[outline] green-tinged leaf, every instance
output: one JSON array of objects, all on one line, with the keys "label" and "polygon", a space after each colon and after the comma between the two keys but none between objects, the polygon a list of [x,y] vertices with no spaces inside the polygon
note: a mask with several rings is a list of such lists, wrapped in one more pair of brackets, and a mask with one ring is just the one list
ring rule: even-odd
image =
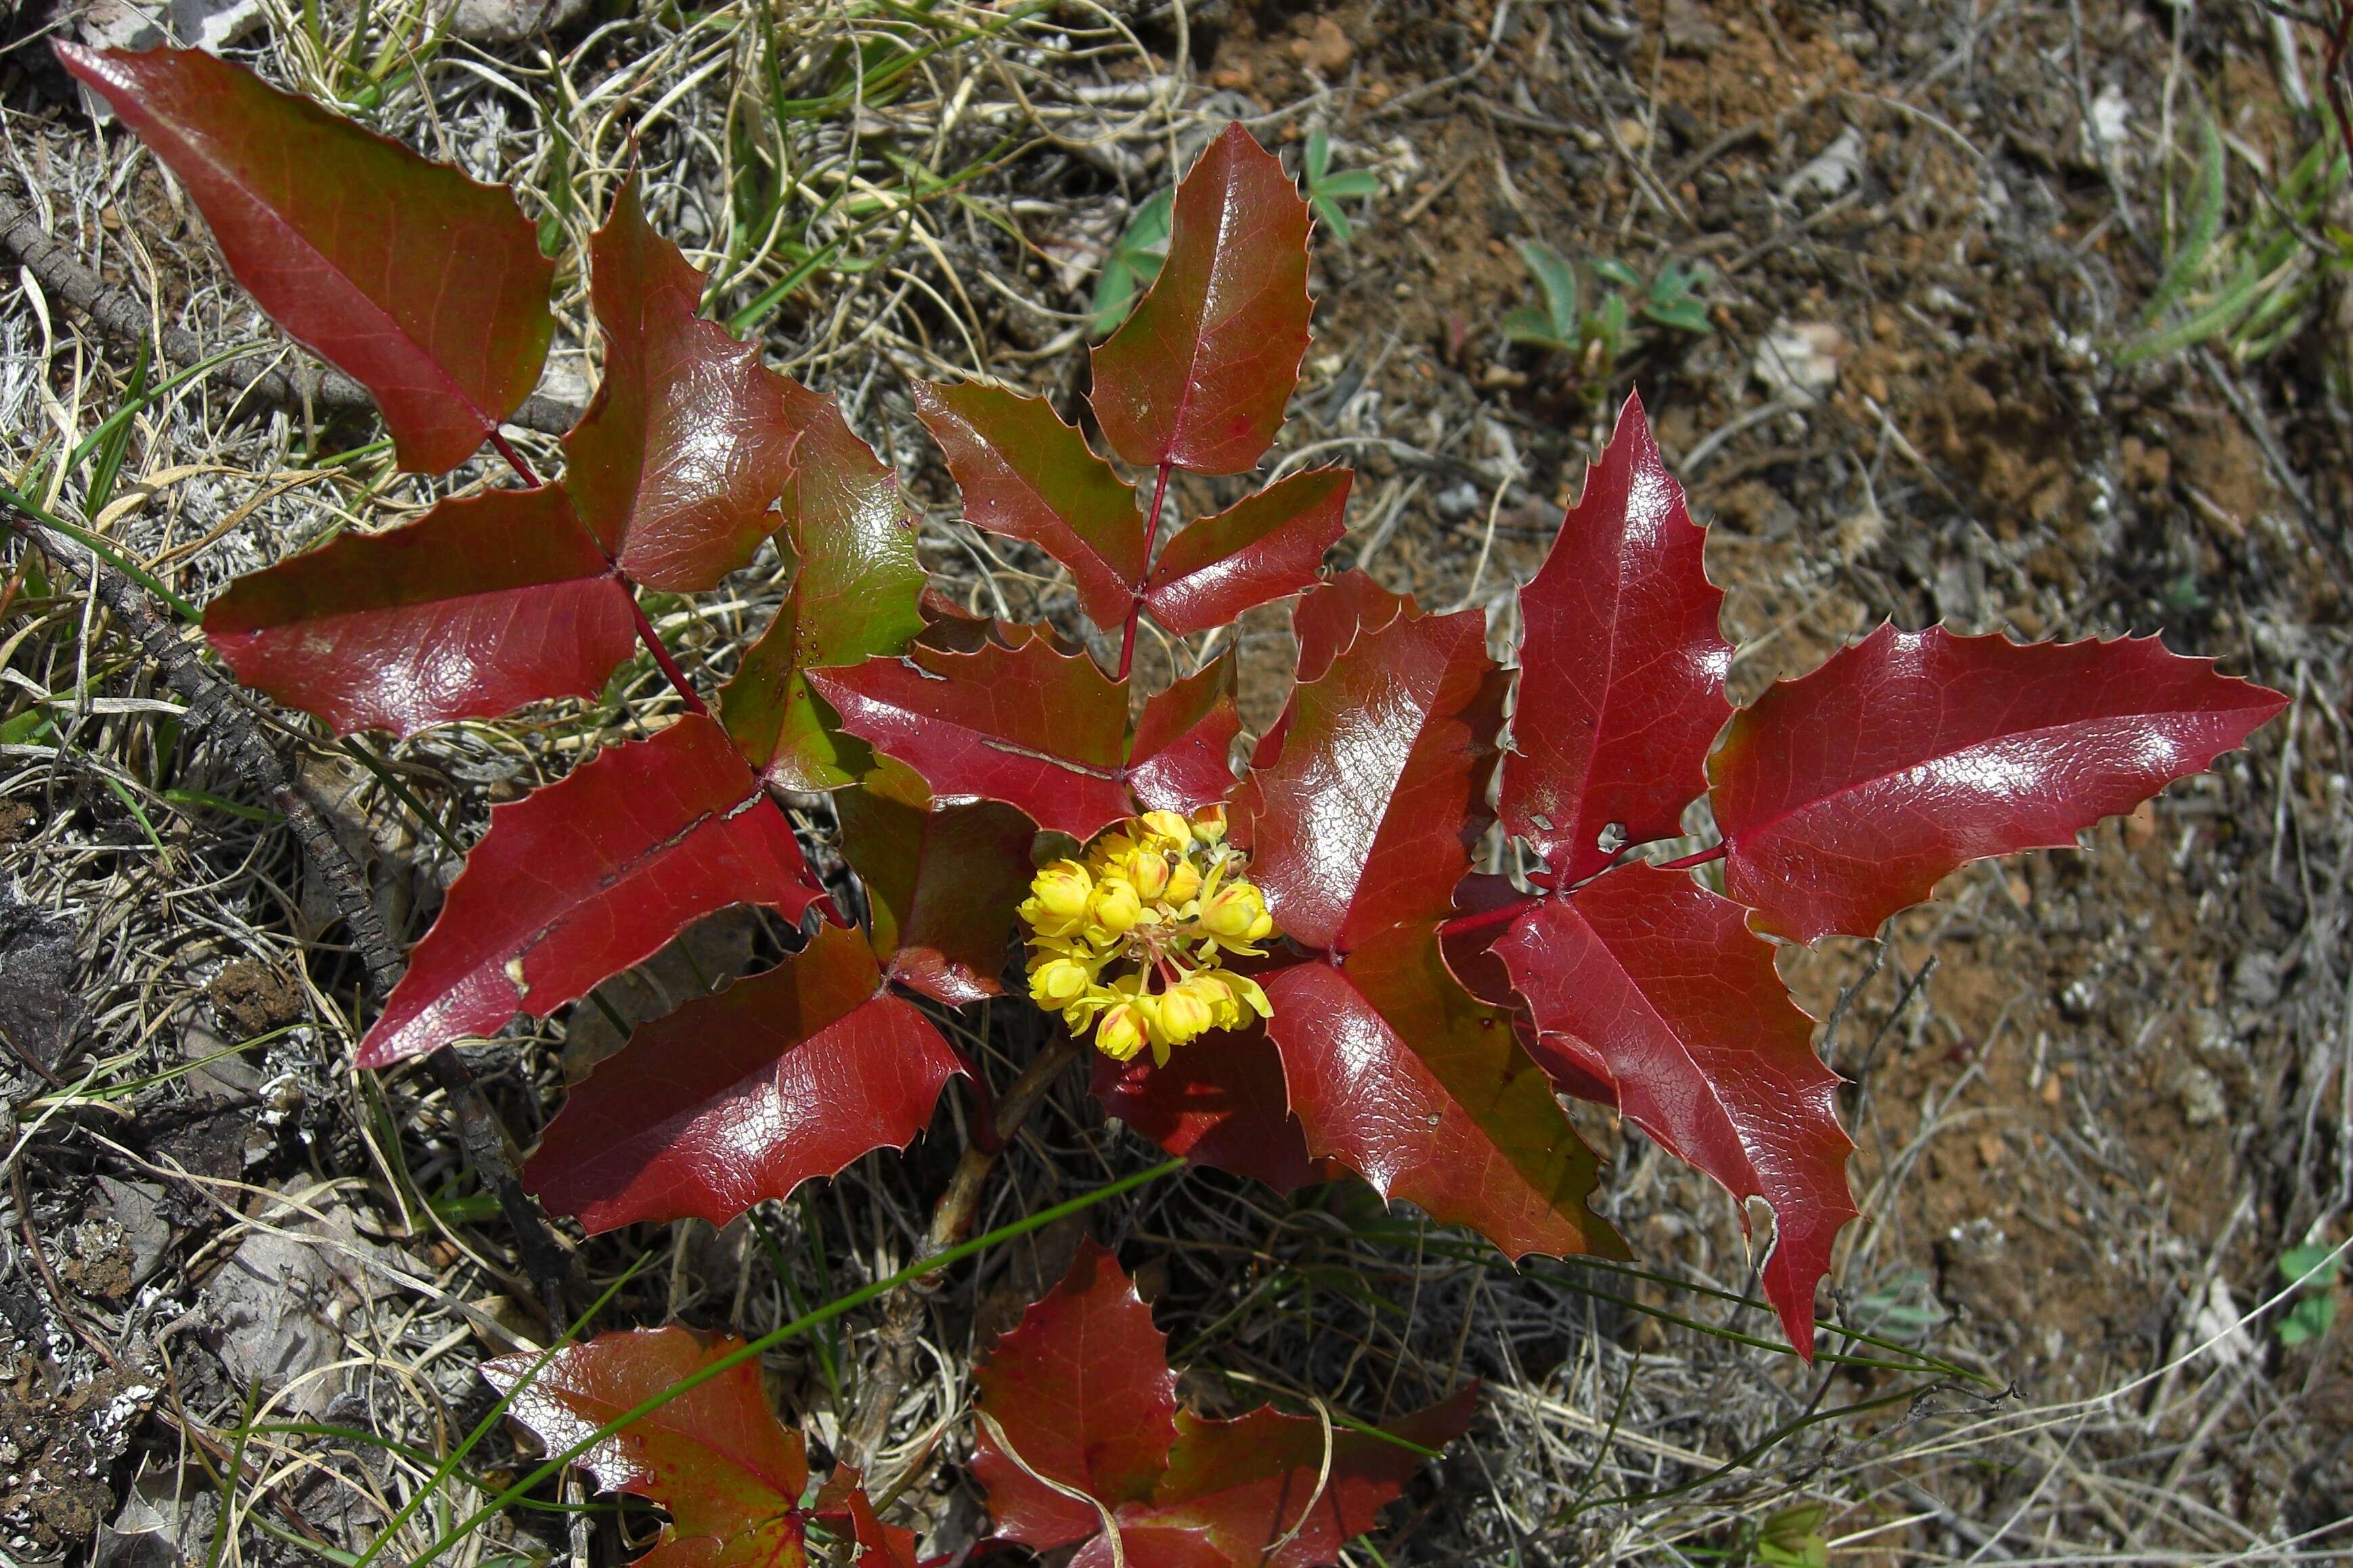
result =
[{"label": "green-tinged leaf", "polygon": [[1108,255],[1096,284],[1091,332],[1097,336],[1106,335],[1119,326],[1128,315],[1137,289],[1155,277],[1166,252],[1175,189],[1163,189],[1137,208]]},{"label": "green-tinged leaf", "polygon": [[1317,182],[1314,188],[1317,194],[1336,199],[1353,199],[1377,195],[1382,189],[1379,175],[1369,170],[1339,171]]},{"label": "green-tinged leaf", "polygon": [[1090,449],[1082,434],[1060,420],[1048,402],[976,382],[952,386],[916,382],[912,387],[917,414],[944,448],[951,473],[962,489],[966,521],[979,528],[1034,543],[1070,570],[1084,612],[1100,628],[1123,626],[1145,577],[1146,540],[1134,489]]},{"label": "green-tinged leaf", "polygon": [[1639,275],[1627,264],[1614,258],[1604,257],[1589,260],[1587,264],[1588,269],[1597,277],[1617,287],[1639,290],[1642,286]]},{"label": "green-tinged leaf", "polygon": [[780,502],[786,538],[798,557],[793,588],[772,624],[721,694],[721,714],[733,741],[770,784],[802,790],[830,790],[853,782],[873,763],[865,744],[841,732],[835,714],[809,689],[806,670],[858,663],[871,655],[897,654],[923,626],[918,605],[925,579],[896,479],[849,426],[834,401],[786,381],[788,414],[800,431],[794,474]]},{"label": "green-tinged leaf", "polygon": [[2141,317],[2144,327],[2153,323],[2186,293],[2208,264],[2219,234],[2227,196],[2225,150],[2219,130],[2212,118],[2201,115],[2200,160],[2189,195],[2189,211],[2168,257],[2168,266]]},{"label": "green-tinged leaf", "polygon": [[1499,326],[1510,341],[1556,352],[1573,352],[1574,344],[1556,332],[1550,318],[1543,311],[1534,307],[1522,306],[1507,310],[1499,320]]},{"label": "green-tinged leaf", "polygon": [[1580,289],[1574,266],[1552,248],[1539,241],[1521,241],[1518,247],[1524,260],[1537,283],[1544,299],[1544,314],[1549,323],[1551,335],[1556,340],[1567,343],[1575,341],[1581,311]]}]

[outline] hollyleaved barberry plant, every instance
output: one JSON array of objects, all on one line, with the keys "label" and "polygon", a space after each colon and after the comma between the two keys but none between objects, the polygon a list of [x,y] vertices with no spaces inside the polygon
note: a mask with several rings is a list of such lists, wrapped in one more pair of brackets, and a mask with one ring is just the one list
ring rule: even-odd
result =
[{"label": "hollyleaved barberry plant", "polygon": [[[591,1230],[693,1216],[719,1224],[928,1128],[946,1081],[978,1070],[939,1029],[943,1011],[1018,990],[1097,1050],[1092,1089],[1109,1110],[1174,1154],[1289,1188],[1349,1174],[1520,1257],[1625,1250],[1590,1205],[1598,1170],[1561,1098],[1599,1100],[1775,1220],[1762,1281],[1793,1346],[1812,1355],[1815,1293],[1852,1205],[1831,1074],[1776,973],[1773,942],[1868,935],[1968,859],[2059,845],[2242,743],[2284,700],[2147,640],[2033,645],[1885,626],[1736,714],[1703,541],[1632,398],[1520,605],[1516,669],[1493,661],[1483,612],[1436,615],[1323,559],[1343,532],[1350,475],[1313,468],[1171,531],[1170,477],[1250,472],[1277,437],[1309,338],[1308,205],[1275,158],[1229,125],[1177,185],[1153,286],[1092,357],[1092,419],[1109,457],[1046,403],[980,381],[913,388],[975,526],[1029,542],[1060,563],[1117,662],[1108,670],[1051,627],[968,618],[928,596],[899,481],[823,399],[697,314],[704,279],[649,226],[629,178],[588,252],[604,380],[543,485],[499,431],[535,383],[550,340],[549,268],[515,200],[203,54],[58,48],[184,182],[239,279],[284,330],[374,392],[405,468],[446,470],[491,444],[522,481],[449,500],[390,532],[347,535],[236,583],[204,615],[212,647],[245,680],[340,732],[418,728],[599,690],[639,641],[677,687],[685,714],[501,806],[359,1049],[379,1069],[558,1011],[724,906],[765,906],[812,933],[783,963],[647,1025],[571,1092],[527,1167],[532,1191]],[[1109,1563],[1324,1563],[1471,1415],[1470,1392],[1377,1432],[1264,1410],[1227,1422],[1179,1411],[1158,1331],[1113,1259],[1091,1249],[979,1371],[976,1467],[1006,1538]],[[812,1522],[912,1563],[844,1469],[812,1495],[798,1435],[776,1428],[747,1354],[674,1330],[621,1334],[487,1370],[544,1441],[670,1510],[670,1559],[799,1561]],[[796,568],[789,596],[711,710],[658,639],[636,594],[712,589],[776,531]],[[1132,657],[1144,616],[1180,639],[1295,599],[1296,685],[1243,767],[1230,654],[1134,701]],[[780,799],[830,791],[862,919],[824,896]],[[1645,857],[1705,795],[1720,842],[1678,862]],[[1541,864],[1515,881],[1482,868],[1497,825]],[[1690,873],[1718,859],[1724,894]]]}]

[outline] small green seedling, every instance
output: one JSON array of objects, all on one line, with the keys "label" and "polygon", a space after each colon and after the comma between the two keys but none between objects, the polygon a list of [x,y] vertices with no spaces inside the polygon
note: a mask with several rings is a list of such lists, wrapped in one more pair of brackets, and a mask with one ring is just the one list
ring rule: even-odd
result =
[{"label": "small green seedling", "polygon": [[[1540,241],[1523,241],[1518,247],[1544,298],[1542,307],[1522,306],[1506,312],[1500,324],[1510,341],[1576,357],[1583,380],[1605,384],[1636,338],[1637,320],[1700,336],[1711,332],[1705,299],[1699,292],[1702,275],[1670,261],[1647,285],[1632,268],[1614,258],[1601,257],[1579,267]],[[1586,278],[1593,279],[1589,301]]]},{"label": "small green seedling", "polygon": [[1821,1531],[1830,1510],[1821,1503],[1805,1503],[1780,1510],[1759,1522],[1755,1547],[1755,1560],[1772,1568],[1827,1568],[1829,1543]]},{"label": "small green seedling", "polygon": [[1380,193],[1379,177],[1369,170],[1334,171],[1330,165],[1330,144],[1325,132],[1319,127],[1309,133],[1303,165],[1303,190],[1314,216],[1344,247],[1351,241],[1353,229],[1340,205],[1344,201],[1372,196]]},{"label": "small green seedling", "polygon": [[2277,1324],[2276,1332],[2280,1343],[2286,1348],[2323,1338],[2333,1325],[2337,1314],[2339,1258],[2336,1248],[2326,1244],[2310,1244],[2289,1248],[2276,1265],[2283,1280],[2298,1290],[2294,1304]]},{"label": "small green seedling", "polygon": [[1156,277],[1167,249],[1175,188],[1164,189],[1138,207],[1106,258],[1096,286],[1091,331],[1097,336],[1107,335],[1124,322],[1139,291]]}]

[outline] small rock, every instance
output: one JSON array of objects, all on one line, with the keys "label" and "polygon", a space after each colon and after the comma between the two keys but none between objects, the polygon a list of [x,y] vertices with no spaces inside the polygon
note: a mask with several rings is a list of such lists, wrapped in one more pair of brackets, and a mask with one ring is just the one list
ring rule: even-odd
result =
[{"label": "small rock", "polygon": [[2251,949],[2241,955],[2233,968],[2231,982],[2231,992],[2234,1000],[2250,1008],[2267,1009],[2278,1001],[2282,992],[2279,956],[2260,949]]},{"label": "small rock", "polygon": [[569,25],[587,12],[588,0],[456,0],[450,10],[449,32],[459,37],[482,42],[507,44],[520,42]]},{"label": "small rock", "polygon": [[1781,185],[1781,195],[1793,202],[1805,195],[1816,195],[1825,199],[1839,195],[1856,181],[1862,169],[1865,144],[1859,131],[1851,126],[1844,129],[1823,152],[1802,166]]},{"label": "small rock", "polygon": [[1694,0],[1667,0],[1662,17],[1662,32],[1667,53],[1705,58],[1725,43],[1725,34],[1706,7]]},{"label": "small rock", "polygon": [[1840,328],[1826,322],[1792,323],[1785,320],[1777,323],[1758,348],[1753,363],[1753,374],[1778,400],[1799,407],[1810,407],[1837,382],[1840,362],[1850,347]]},{"label": "small rock", "polygon": [[2172,1086],[2186,1121],[2192,1127],[2211,1125],[2224,1121],[2229,1111],[2221,1083],[2211,1072],[2195,1065],[2185,1065],[2176,1076]]},{"label": "small rock", "polygon": [[2192,1342],[2205,1347],[2201,1358],[2226,1368],[2242,1363],[2255,1352],[2256,1346],[2244,1326],[2242,1314],[2226,1283],[2219,1277],[2213,1279],[2193,1320],[2190,1331]]},{"label": "small rock", "polygon": [[2104,87],[2092,101],[2090,116],[2092,130],[2100,142],[2111,147],[2123,143],[2129,136],[2130,104],[2117,85],[2112,82]]},{"label": "small rock", "polygon": [[1355,45],[1337,20],[1328,15],[1318,17],[1308,36],[1293,40],[1291,47],[1293,58],[1324,76],[1334,76],[1345,70],[1353,59]]},{"label": "small rock", "polygon": [[1620,142],[1629,153],[1640,153],[1648,145],[1650,135],[1648,128],[1640,120],[1626,118],[1617,121],[1616,130]]}]

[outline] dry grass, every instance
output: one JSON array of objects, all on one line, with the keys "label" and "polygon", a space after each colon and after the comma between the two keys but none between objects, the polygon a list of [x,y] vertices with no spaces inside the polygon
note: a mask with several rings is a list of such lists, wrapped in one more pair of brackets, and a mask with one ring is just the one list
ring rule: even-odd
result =
[{"label": "dry grass", "polygon": [[[1482,1426],[1350,1555],[1358,1562],[1736,1562],[1818,1531],[1835,1561],[2214,1563],[2337,1556],[2346,1420],[2335,1345],[2288,1355],[2261,1314],[2278,1245],[2339,1235],[2353,1184],[2347,1083],[2345,628],[2311,616],[2293,486],[2282,485],[2221,574],[2237,616],[2224,646],[2301,698],[2293,721],[2156,814],[2154,840],[1968,879],[1878,949],[1840,946],[1790,964],[1849,1077],[1867,1211],[1833,1281],[1850,1362],[1803,1367],[1777,1345],[1730,1204],[1628,1129],[1588,1121],[1613,1169],[1610,1210],[1651,1271],[1503,1263],[1489,1250],[1335,1186],[1289,1199],[1210,1173],[1167,1179],[1083,1222],[1126,1247],[1205,1407],[1314,1396],[1368,1417],[1484,1381]],[[100,1520],[177,1519],[184,1550],[227,1563],[308,1559],[371,1542],[491,1403],[477,1362],[551,1339],[461,1159],[448,1109],[418,1075],[352,1072],[359,969],[334,947],[330,902],[216,760],[189,742],[73,578],[22,554],[0,639],[0,723],[45,710],[0,745],[0,795],[16,895],[69,937],[80,1016],[69,1052],[17,1073],[4,1310],[21,1353],[5,1437],[52,1474],[0,1487],[0,1549],[26,1563],[74,1551]],[[831,393],[923,503],[922,549],[937,583],[977,609],[1079,625],[1070,587],[1044,558],[965,527],[905,402],[903,378],[984,371],[1065,393],[1080,379],[1087,279],[1107,243],[1233,102],[1163,67],[1186,12],[796,6],[773,20],[737,0],[685,19],[658,8],[596,26],[563,51],[384,48],[417,34],[412,10],[378,10],[360,40],[279,4],[260,63],[322,95],[366,93],[373,123],[521,190],[566,246],[551,391],[578,403],[593,380],[579,247],[635,151],[655,224],[722,277],[713,309],[756,325],[772,363]],[[1933,542],[1922,579],[1981,621],[2088,633],[2114,621],[2030,569],[2040,539],[1994,541],[1906,437],[1821,412],[1812,427],[1755,420],[1710,447],[1719,503],[1779,445],[1846,439],[1872,510],[1867,529],[1826,499],[1795,534],[1721,529],[1715,560],[1757,683],[1870,616],[1915,607],[1904,530]],[[1390,347],[1327,336],[1286,443],[1292,462],[1341,447],[1378,458],[1347,551],[1446,605],[1492,594],[1532,563],[1496,520],[1547,499],[1538,470],[1584,448],[1443,369],[1419,392],[1379,378]],[[115,496],[85,521],[193,599],[336,530],[387,528],[494,474],[420,480],[294,409],[235,421],[199,386],[141,414]],[[751,1226],[628,1230],[584,1248],[609,1326],[678,1318],[754,1335],[909,1261],[956,1138],[945,1127],[908,1159],[874,1157]],[[420,931],[490,804],[551,779],[673,701],[642,659],[601,700],[442,728],[382,752],[382,775],[290,722],[284,738],[371,866],[395,925]],[[269,338],[146,156],[18,77],[0,107],[5,162],[57,236],[210,345]],[[962,1553],[986,1526],[967,1480],[965,1368],[1070,1256],[1076,1223],[997,1249],[942,1290],[870,1474],[935,1553]],[[119,404],[132,362],[26,287],[0,299],[0,466],[19,480]],[[984,1228],[1145,1167],[1157,1152],[1103,1119],[1072,1083],[1035,1120],[992,1187]],[[1345,79],[1257,116],[1261,135],[1317,118],[1430,225],[1466,166]],[[1545,77],[1506,6],[1462,28],[1466,89],[1525,117],[1507,79],[1593,93],[1605,131],[1658,110],[1659,81],[1541,24],[1581,76]],[[299,1364],[252,1390],[218,1349],[222,1283],[241,1259],[301,1283],[318,1310]],[[458,1560],[618,1561],[648,1517],[584,1504],[578,1486],[466,1542]],[[836,1446],[880,1350],[867,1313],[770,1361],[786,1413]],[[2235,1120],[2193,1224],[2144,1114],[2182,1060],[2225,1085]],[[713,596],[658,607],[659,629],[708,686],[765,626],[786,576],[769,554]],[[466,1052],[526,1143],[602,1018],[585,1015]],[[746,919],[707,931],[606,999],[638,1017],[780,952],[780,933]],[[98,1175],[164,1193],[171,1245],[152,1279],[111,1289],[132,1227],[97,1215]],[[382,1559],[402,1562],[485,1498],[514,1455],[499,1433],[441,1484]],[[949,1020],[1002,1082],[1039,1043],[1010,1006]],[[1388,293],[1383,259],[1324,254],[1345,326]],[[879,87],[833,93],[837,44],[877,60],[942,41]],[[2131,389],[2212,406],[2250,394],[2219,369]],[[2147,1332],[2079,1309],[2082,1299],[2150,1304]],[[1912,129],[1928,145],[1987,142],[1943,122]],[[1282,634],[1253,627],[1246,650],[1279,666]],[[1436,500],[1471,480],[1472,527]],[[80,517],[76,485],[38,498]]]}]

